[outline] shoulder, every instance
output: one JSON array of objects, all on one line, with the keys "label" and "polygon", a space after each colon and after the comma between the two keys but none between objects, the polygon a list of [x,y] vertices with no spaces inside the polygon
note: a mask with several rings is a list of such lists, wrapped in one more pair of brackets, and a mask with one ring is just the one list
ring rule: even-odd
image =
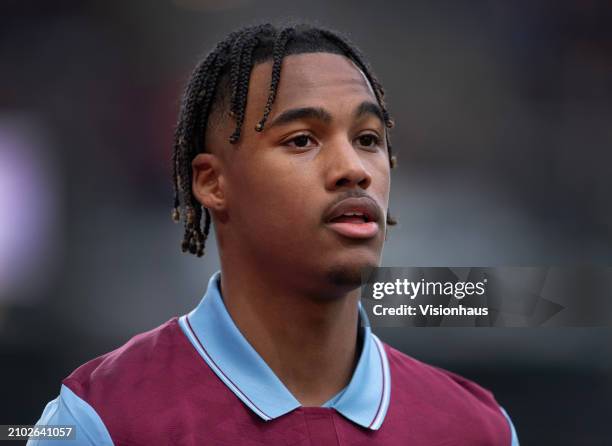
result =
[{"label": "shoulder", "polygon": [[383,343],[393,375],[394,384],[402,386],[418,386],[424,392],[434,395],[442,394],[452,397],[467,398],[475,403],[479,403],[499,411],[499,407],[491,391],[460,375],[436,366],[428,364],[403,353],[387,344]]},{"label": "shoulder", "polygon": [[[215,386],[215,376],[207,367],[203,367],[201,358],[188,340],[178,322],[178,318],[174,317],[156,328],[136,335],[123,345],[112,351],[83,364],[61,382],[94,411],[110,434],[114,441],[120,444],[135,444],[138,438],[147,438],[163,431],[168,424],[179,423],[182,411],[189,411],[193,402],[189,395],[202,395],[206,390]],[[162,418],[158,416],[163,413],[169,416]]]},{"label": "shoulder", "polygon": [[465,444],[500,444],[518,446],[518,440],[512,422],[496,400],[492,392],[471,380],[451,371],[425,363],[401,352],[386,343],[382,343],[389,363],[392,393],[391,404],[396,417],[402,420],[411,419],[417,416],[419,425],[431,425],[434,430],[444,430],[465,439],[471,439]]},{"label": "shoulder", "polygon": [[62,383],[82,398],[85,397],[97,387],[108,385],[115,386],[121,383],[126,383],[160,371],[172,357],[180,354],[180,346],[186,341],[175,317],[151,330],[135,335],[124,344],[116,349],[93,359],[80,366],[64,379]]},{"label": "shoulder", "polygon": [[[83,364],[62,381],[62,390],[60,396],[50,403],[48,413],[57,413],[73,417],[76,425],[90,426],[82,432],[97,432],[90,443],[77,444],[108,444],[99,440],[102,433],[106,433],[106,438],[118,444],[155,444],[154,437],[175,428],[186,420],[184,415],[195,414],[202,406],[202,398],[214,391],[216,396],[224,397],[223,385],[205,364],[184,333],[178,322],[178,318],[174,317],[163,324],[149,331],[138,334],[118,348]],[[42,416],[43,422],[50,417]]]},{"label": "shoulder", "polygon": [[[176,368],[193,362],[193,351],[178,324],[178,318],[174,317],[154,329],[135,335],[120,347],[87,362],[79,367],[63,380],[58,397],[48,403],[37,424],[45,425],[56,424],[76,425],[76,445],[104,445],[113,443],[112,434],[129,419],[128,415],[141,412],[150,405],[155,409],[159,408],[167,397],[159,390],[166,388],[173,390],[172,383],[180,381]],[[29,445],[47,445],[45,440],[30,440]],[[190,376],[186,368],[184,376]]]},{"label": "shoulder", "polygon": [[211,380],[206,367],[202,367],[201,359],[184,334],[178,322],[178,318],[174,318],[151,330],[132,337],[127,343],[112,351],[83,364],[62,381],[63,385],[93,408],[112,432],[134,413],[143,414],[166,410],[167,404],[179,404],[181,397],[196,389],[209,384]]},{"label": "shoulder", "polygon": [[396,403],[404,407],[417,408],[424,415],[432,419],[445,420],[446,423],[459,423],[464,426],[472,425],[482,432],[490,432],[492,437],[498,435],[509,439],[511,435],[509,422],[492,392],[471,380],[453,372],[420,361],[395,349],[387,344],[383,343],[391,369],[392,393]]}]

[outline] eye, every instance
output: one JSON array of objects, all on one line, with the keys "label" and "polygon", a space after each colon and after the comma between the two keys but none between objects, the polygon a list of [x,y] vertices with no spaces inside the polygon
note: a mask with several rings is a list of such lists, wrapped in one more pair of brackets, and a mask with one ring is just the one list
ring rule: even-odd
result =
[{"label": "eye", "polygon": [[291,147],[300,148],[304,148],[309,147],[309,143],[314,143],[311,145],[316,145],[316,141],[308,134],[300,134],[286,141],[282,144]]},{"label": "eye", "polygon": [[380,144],[380,139],[377,135],[368,133],[369,134],[364,134],[357,137],[357,141],[359,145],[365,148],[374,148]]}]

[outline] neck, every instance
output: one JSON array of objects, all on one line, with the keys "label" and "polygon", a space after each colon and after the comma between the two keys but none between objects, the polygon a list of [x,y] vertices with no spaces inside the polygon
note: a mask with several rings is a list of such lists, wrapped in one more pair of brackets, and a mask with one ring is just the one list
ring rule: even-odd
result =
[{"label": "neck", "polygon": [[349,384],[357,358],[358,289],[332,299],[315,298],[310,292],[293,289],[280,277],[264,277],[256,271],[233,268],[222,265],[221,290],[225,305],[233,320],[243,335],[302,406],[320,406]]}]

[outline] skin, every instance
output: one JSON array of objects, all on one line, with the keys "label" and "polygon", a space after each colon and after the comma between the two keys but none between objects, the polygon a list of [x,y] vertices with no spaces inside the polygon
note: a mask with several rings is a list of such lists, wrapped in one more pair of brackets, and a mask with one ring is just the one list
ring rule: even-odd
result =
[{"label": "skin", "polygon": [[[389,200],[390,172],[383,121],[370,111],[356,118],[355,112],[363,102],[378,104],[373,92],[362,72],[345,56],[326,53],[308,53],[284,57],[277,96],[263,133],[253,130],[262,116],[268,94],[272,63],[264,62],[254,67],[251,74],[245,119],[239,144],[233,146],[227,141],[235,126],[233,119],[220,116],[210,120],[216,124],[208,129],[205,143],[207,153],[199,154],[193,161],[193,191],[196,198],[211,211],[220,253],[222,294],[226,307],[240,331],[289,390],[303,406],[320,406],[349,383],[358,357],[357,344],[358,302],[361,268],[379,265],[386,231],[385,218]],[[323,218],[331,205],[353,194],[368,195],[381,210],[378,235],[370,239],[349,239],[331,230]],[[323,109],[329,119],[311,116],[276,125],[275,120],[288,110],[307,107]]]}]

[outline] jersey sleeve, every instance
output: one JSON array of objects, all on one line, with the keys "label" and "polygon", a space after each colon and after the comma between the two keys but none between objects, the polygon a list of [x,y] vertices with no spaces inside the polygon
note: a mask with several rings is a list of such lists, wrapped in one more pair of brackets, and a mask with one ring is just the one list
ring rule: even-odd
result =
[{"label": "jersey sleeve", "polygon": [[505,410],[505,409],[500,406],[500,409],[503,414],[508,422],[511,432],[511,441],[510,445],[513,446],[520,446],[515,428],[508,414]]},{"label": "jersey sleeve", "polygon": [[[92,407],[85,401],[79,397],[66,386],[62,384],[59,396],[47,404],[40,418],[36,424],[41,426],[56,425],[74,425],[76,433],[76,441],[70,441],[72,446],[112,446],[113,442],[107,429],[100,417]],[[35,439],[31,439],[27,442],[27,446],[48,446],[57,445],[57,440]]]}]

